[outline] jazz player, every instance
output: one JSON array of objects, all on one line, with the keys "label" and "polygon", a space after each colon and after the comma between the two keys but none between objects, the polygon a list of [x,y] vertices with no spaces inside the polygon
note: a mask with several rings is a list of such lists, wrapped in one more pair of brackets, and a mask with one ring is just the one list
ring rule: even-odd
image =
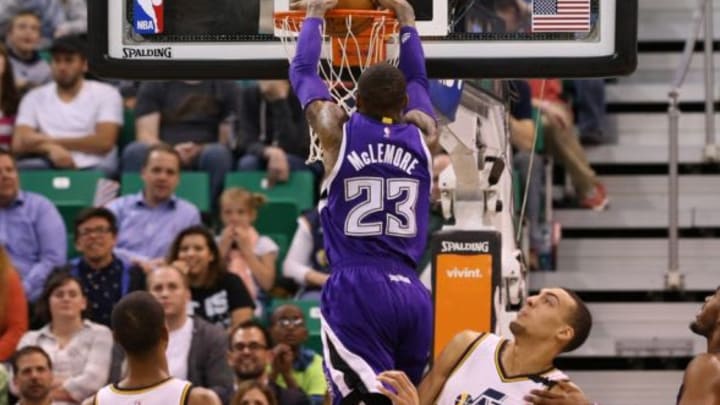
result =
[{"label": "jazz player", "polygon": [[165,354],[169,338],[162,306],[153,296],[144,291],[137,291],[127,295],[120,300],[112,311],[111,320],[114,339],[124,350],[126,354],[128,370],[126,377],[118,383],[104,387],[93,397],[84,402],[84,405],[131,405],[135,404],[150,405],[221,405],[220,401],[214,392],[206,389],[192,386],[189,382],[170,377]]},{"label": "jazz player", "polygon": [[720,405],[720,288],[718,288],[713,295],[707,297],[704,304],[694,320],[689,327],[693,332],[707,339],[707,353],[700,354],[693,359],[686,369],[682,386],[678,395],[678,405]]},{"label": "jazz player", "polygon": [[310,124],[319,135],[327,176],[323,182],[320,212],[326,249],[332,273],[323,290],[321,304],[325,367],[331,382],[334,403],[387,403],[388,398],[378,393],[376,375],[384,370],[401,369],[417,384],[427,363],[431,339],[432,311],[429,293],[415,275],[416,264],[425,249],[431,186],[431,158],[422,129],[429,138],[435,136],[436,128],[428,92],[423,52],[412,8],[406,0],[379,0],[380,5],[394,10],[401,26],[400,69],[384,63],[369,67],[359,78],[356,96],[357,111],[348,117],[342,108],[333,102],[328,89],[316,72],[321,50],[323,15],[336,4],[336,0],[304,0],[296,3],[306,7],[306,16],[299,36],[296,55],[290,66],[290,81],[304,108]]},{"label": "jazz player", "polygon": [[[560,353],[575,350],[583,344],[589,334],[592,323],[592,317],[587,307],[575,293],[562,288],[542,289],[539,295],[530,297],[516,319],[509,324],[514,340],[506,340],[494,334],[465,331],[457,335],[445,348],[419,387],[419,402],[415,397],[414,389],[405,382],[401,373],[392,371],[381,374],[380,380],[394,388],[395,393],[381,387],[382,392],[392,399],[394,404],[446,404],[469,405],[483,403],[502,405],[544,404],[589,405],[579,389],[570,383],[566,375],[553,367],[553,361]],[[542,394],[549,391],[552,395],[546,396]]]}]

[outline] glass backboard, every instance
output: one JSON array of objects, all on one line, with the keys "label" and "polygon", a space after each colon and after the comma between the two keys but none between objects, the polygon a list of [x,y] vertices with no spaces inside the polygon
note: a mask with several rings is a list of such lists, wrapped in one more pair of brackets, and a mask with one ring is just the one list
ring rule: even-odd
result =
[{"label": "glass backboard", "polygon": [[[638,0],[410,0],[415,9],[426,55],[429,76],[436,78],[598,77],[630,74],[636,67],[637,20]],[[132,79],[262,79],[287,77],[288,55],[273,25],[273,12],[287,10],[289,0],[94,0],[88,2],[89,14],[90,61],[92,70],[101,76]]]}]

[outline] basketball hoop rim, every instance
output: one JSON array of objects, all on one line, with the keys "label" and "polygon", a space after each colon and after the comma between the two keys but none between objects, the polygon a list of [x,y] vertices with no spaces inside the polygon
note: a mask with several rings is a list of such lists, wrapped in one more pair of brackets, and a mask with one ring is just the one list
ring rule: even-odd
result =
[{"label": "basketball hoop rim", "polygon": [[[360,18],[384,19],[383,23],[387,26],[391,26],[396,24],[396,14],[391,10],[378,10],[356,9],[331,9],[326,12],[324,19],[328,20],[337,19],[344,19],[350,16]],[[273,17],[276,25],[280,22],[287,21],[291,21],[295,23],[289,27],[284,27],[294,32],[299,32],[300,28],[300,24],[306,15],[306,10],[288,10],[286,11],[278,11],[273,13]]]}]

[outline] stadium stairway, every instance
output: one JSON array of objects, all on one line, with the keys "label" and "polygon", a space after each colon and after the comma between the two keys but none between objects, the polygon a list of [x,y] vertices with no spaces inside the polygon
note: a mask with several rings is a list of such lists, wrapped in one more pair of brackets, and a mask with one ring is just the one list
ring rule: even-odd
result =
[{"label": "stadium stairway", "polygon": [[[611,201],[610,210],[602,212],[563,208],[555,210],[555,219],[562,224],[563,236],[557,251],[557,271],[532,273],[530,280],[531,290],[536,291],[545,286],[566,286],[577,290],[589,304],[595,318],[593,331],[587,343],[577,352],[563,356],[558,362],[592,399],[604,405],[674,405],[684,369],[692,355],[705,350],[704,340],[691,334],[688,328],[706,294],[711,293],[720,282],[717,264],[720,257],[720,197],[720,170],[717,165],[703,163],[704,129],[703,45],[698,42],[690,72],[680,97],[683,114],[680,121],[680,267],[685,276],[685,291],[677,293],[665,290],[664,276],[668,268],[668,122],[667,113],[669,84],[680,57],[696,0],[640,0],[639,37],[639,65],[636,74],[608,82],[607,89],[609,127],[619,137],[616,144],[587,148],[589,160],[607,186]],[[720,36],[720,6],[715,5],[715,49]],[[716,52],[716,67],[720,65]]]}]

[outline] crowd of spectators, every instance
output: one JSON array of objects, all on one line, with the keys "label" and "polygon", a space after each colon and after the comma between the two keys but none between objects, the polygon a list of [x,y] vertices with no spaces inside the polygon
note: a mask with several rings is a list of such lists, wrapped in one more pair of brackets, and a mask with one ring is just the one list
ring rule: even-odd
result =
[{"label": "crowd of spectators", "polygon": [[[146,289],[164,306],[170,337],[167,355],[171,374],[215,391],[224,403],[321,404],[327,395],[320,354],[309,347],[308,313],[292,303],[275,306],[274,298],[293,298],[317,302],[330,272],[317,210],[311,209],[301,213],[283,261],[278,243],[255,226],[266,196],[245,189],[223,186],[228,172],[264,171],[268,187],[287,182],[294,172],[309,171],[320,181],[323,168],[304,163],[309,149],[308,124],[287,80],[261,81],[243,85],[230,81],[165,81],[117,84],[93,78],[88,71],[85,40],[85,0],[0,0],[0,32],[4,32],[5,45],[0,45],[0,365],[0,405],[8,394],[28,402],[50,399],[57,404],[78,404],[108,382],[119,381],[125,371],[123,352],[111,341],[110,312],[120,298],[132,291]],[[569,172],[581,208],[604,209],[607,204],[606,192],[587,162],[581,144],[596,144],[607,140],[602,128],[604,105],[601,82],[548,80],[544,82],[518,81],[511,83],[510,129],[519,169],[533,152],[555,157]],[[98,171],[109,180],[118,181],[127,173],[140,173],[141,190],[83,210],[68,224],[51,200],[22,188],[20,172],[40,169]],[[208,173],[210,212],[201,212],[193,203],[175,195],[184,170]],[[494,23],[521,30],[522,1],[493,1],[497,8]],[[540,114],[548,148],[535,150],[533,109]],[[536,227],[542,188],[533,182],[528,220]],[[433,230],[442,225],[438,189],[433,189]],[[442,153],[434,161],[434,178],[451,163]],[[121,129],[131,125],[136,138],[120,142]],[[428,256],[417,271],[427,275]],[[295,286],[278,293],[279,282]],[[68,258],[68,236],[76,254]],[[525,166],[521,173],[542,170]]]}]

